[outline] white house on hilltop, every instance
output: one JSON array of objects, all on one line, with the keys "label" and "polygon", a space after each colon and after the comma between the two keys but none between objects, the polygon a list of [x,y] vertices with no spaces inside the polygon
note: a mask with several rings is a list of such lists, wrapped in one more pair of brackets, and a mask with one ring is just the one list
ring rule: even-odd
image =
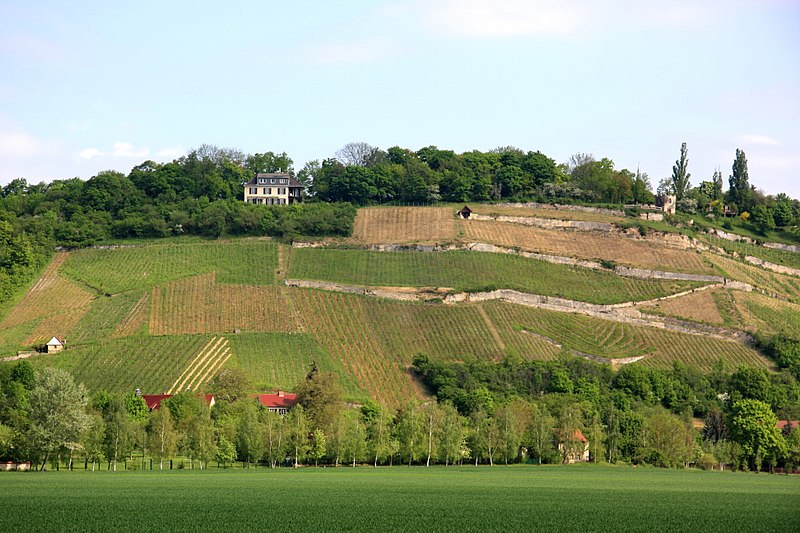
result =
[{"label": "white house on hilltop", "polygon": [[249,203],[267,205],[285,205],[302,201],[303,185],[288,173],[258,173],[255,177],[244,185],[244,201]]}]

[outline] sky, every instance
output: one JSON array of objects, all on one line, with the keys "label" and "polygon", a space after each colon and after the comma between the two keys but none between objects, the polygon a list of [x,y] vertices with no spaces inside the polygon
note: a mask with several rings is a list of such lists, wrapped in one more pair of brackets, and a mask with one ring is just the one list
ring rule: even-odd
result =
[{"label": "sky", "polygon": [[555,0],[242,1],[62,2],[6,0],[0,3],[0,185],[21,177],[32,183],[77,177],[87,179],[103,169],[125,172],[147,160],[170,161],[205,143],[249,152],[287,152],[298,171],[309,160],[329,158],[347,142],[364,142],[385,149],[395,145],[414,150],[432,145],[461,152],[507,146],[542,152],[560,163],[579,152],[612,159],[616,167],[647,172],[653,185],[670,174],[683,142],[687,143],[692,185],[711,178],[717,167],[728,177],[738,147],[746,152],[751,183],[771,195],[783,192],[800,199],[800,0],[672,0],[668,2]]}]

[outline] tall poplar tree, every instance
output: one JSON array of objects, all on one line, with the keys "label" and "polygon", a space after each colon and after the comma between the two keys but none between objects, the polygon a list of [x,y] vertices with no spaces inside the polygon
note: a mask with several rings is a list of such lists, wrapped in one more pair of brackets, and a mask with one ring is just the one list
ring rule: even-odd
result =
[{"label": "tall poplar tree", "polygon": [[747,164],[747,160],[744,151],[737,149],[735,159],[732,168],[732,173],[729,178],[729,201],[735,204],[738,208],[739,212],[749,211],[752,206],[752,191],[749,182],[749,178]]},{"label": "tall poplar tree", "polygon": [[687,171],[688,164],[687,143],[683,142],[681,146],[680,157],[676,162],[673,168],[671,180],[672,188],[678,201],[682,199],[688,190],[690,185],[689,179],[691,175]]}]

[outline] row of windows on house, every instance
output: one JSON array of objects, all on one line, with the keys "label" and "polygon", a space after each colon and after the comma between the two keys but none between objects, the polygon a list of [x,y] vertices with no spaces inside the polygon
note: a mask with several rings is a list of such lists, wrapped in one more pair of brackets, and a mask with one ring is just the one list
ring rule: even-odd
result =
[{"label": "row of windows on house", "polygon": [[[287,187],[276,187],[276,195],[283,195],[287,194]],[[262,195],[273,195],[273,188],[269,188],[262,188]],[[258,195],[258,187],[249,187],[249,195]]]},{"label": "row of windows on house", "polygon": [[250,198],[247,200],[251,203],[255,204],[276,205],[287,205],[287,198],[277,198],[271,197],[269,198]]},{"label": "row of windows on house", "polygon": [[258,178],[258,184],[286,184],[288,183],[288,179],[284,178]]}]

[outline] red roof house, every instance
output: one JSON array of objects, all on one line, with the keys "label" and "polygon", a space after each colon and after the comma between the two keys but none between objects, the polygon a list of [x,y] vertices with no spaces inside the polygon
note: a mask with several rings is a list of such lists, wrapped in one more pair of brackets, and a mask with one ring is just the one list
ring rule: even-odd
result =
[{"label": "red roof house", "polygon": [[293,393],[288,393],[279,390],[275,393],[269,394],[260,394],[256,395],[257,401],[271,412],[276,412],[282,415],[286,414],[298,401],[298,395]]},{"label": "red roof house", "polygon": [[[141,396],[144,400],[149,410],[153,411],[159,408],[162,401],[172,397],[172,394],[163,394],[159,395],[143,395]],[[207,394],[203,395],[198,395],[198,397],[202,397],[209,408],[214,406],[216,402],[213,394]]]}]

